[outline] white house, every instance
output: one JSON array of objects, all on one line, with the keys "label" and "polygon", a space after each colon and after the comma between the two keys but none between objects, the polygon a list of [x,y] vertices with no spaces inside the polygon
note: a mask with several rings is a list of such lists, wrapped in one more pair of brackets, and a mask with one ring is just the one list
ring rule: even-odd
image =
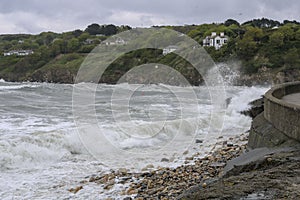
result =
[{"label": "white house", "polygon": [[210,46],[215,47],[216,50],[220,49],[222,46],[228,42],[228,37],[223,33],[225,32],[221,32],[220,35],[217,35],[216,32],[212,32],[211,35],[212,36],[207,36],[203,41],[203,46]]},{"label": "white house", "polygon": [[107,40],[102,43],[103,44],[108,45],[106,46],[113,45],[123,45],[127,44],[127,42],[123,40],[124,39],[118,37],[117,39],[113,41]]},{"label": "white house", "polygon": [[163,55],[165,55],[172,52],[176,51],[178,48],[177,46],[171,45],[163,49]]},{"label": "white house", "polygon": [[2,55],[7,56],[15,55],[20,56],[26,56],[30,55],[34,53],[32,50],[12,50],[8,52],[6,52]]}]

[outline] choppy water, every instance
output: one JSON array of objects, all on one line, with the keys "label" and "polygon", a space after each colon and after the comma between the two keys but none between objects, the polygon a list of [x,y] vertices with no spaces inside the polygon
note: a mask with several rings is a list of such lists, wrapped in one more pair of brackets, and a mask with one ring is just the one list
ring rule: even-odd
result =
[{"label": "choppy water", "polygon": [[[160,85],[98,85],[95,100],[95,113],[83,113],[86,117],[83,121],[88,126],[90,117],[95,114],[99,133],[103,137],[97,138],[99,145],[97,156],[91,149],[95,141],[85,140],[76,119],[73,114],[72,105],[72,93],[75,86],[64,84],[36,83],[13,83],[1,81],[0,86],[0,193],[0,199],[102,199],[98,186],[91,183],[74,195],[66,190],[73,187],[87,176],[103,172],[115,167],[127,167],[133,170],[138,170],[150,162],[156,166],[171,165],[175,166],[181,164],[184,159],[181,150],[188,147],[191,153],[199,150],[204,156],[216,139],[216,135],[206,135],[211,127],[222,127],[222,135],[234,135],[244,132],[250,127],[251,119],[238,113],[246,108],[248,103],[263,94],[269,88],[261,87],[226,87],[226,96],[232,98],[226,110],[224,122],[220,121],[217,116],[211,116],[212,107],[209,94],[206,87],[194,87],[197,101],[197,108],[189,99],[189,95],[185,93],[192,88],[176,87]],[[177,141],[176,146],[165,152],[163,148],[170,140],[174,139],[174,132],[182,136],[174,140],[181,140],[185,142]],[[193,139],[199,138],[204,140],[204,144],[201,148],[193,141],[184,139],[189,137]],[[162,157],[173,158],[172,163],[160,163]],[[139,157],[125,157],[126,153],[133,153],[142,152]],[[116,90],[120,92],[118,98],[111,100]],[[179,101],[174,92],[187,98]],[[157,150],[157,154],[147,154],[147,150]],[[131,94],[130,101],[121,97],[126,95]],[[125,113],[123,105],[127,105]],[[87,89],[90,84],[86,84]],[[120,152],[125,152],[124,156]]]}]

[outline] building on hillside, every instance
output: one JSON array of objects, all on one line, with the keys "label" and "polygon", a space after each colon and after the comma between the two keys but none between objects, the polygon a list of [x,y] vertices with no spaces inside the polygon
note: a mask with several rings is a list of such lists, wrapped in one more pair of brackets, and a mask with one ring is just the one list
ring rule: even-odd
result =
[{"label": "building on hillside", "polygon": [[6,52],[2,55],[6,56],[10,56],[14,55],[21,56],[26,56],[30,55],[34,53],[34,51],[30,50],[12,50],[8,52]]},{"label": "building on hillside", "polygon": [[108,46],[111,45],[123,45],[127,44],[127,42],[121,38],[119,37],[116,39],[111,41],[110,39],[106,40],[103,42],[101,43]]},{"label": "building on hillside", "polygon": [[178,49],[178,46],[172,45],[169,46],[163,49],[163,55],[165,55],[175,51]]},{"label": "building on hillside", "polygon": [[88,39],[90,38],[86,39],[83,43],[84,44],[93,44],[94,43],[94,39]]},{"label": "building on hillside", "polygon": [[103,34],[96,34],[97,37],[105,37],[105,35]]},{"label": "building on hillside", "polygon": [[217,35],[216,32],[212,32],[211,35],[212,36],[207,36],[203,41],[203,46],[210,46],[215,47],[216,50],[220,49],[222,46],[228,42],[228,37],[223,33],[225,32],[221,32],[220,35]]}]

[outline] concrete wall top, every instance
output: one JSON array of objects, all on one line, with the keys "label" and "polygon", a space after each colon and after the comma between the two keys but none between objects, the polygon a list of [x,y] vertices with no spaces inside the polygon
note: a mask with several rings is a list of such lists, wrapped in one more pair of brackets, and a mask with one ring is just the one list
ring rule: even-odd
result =
[{"label": "concrete wall top", "polygon": [[300,141],[300,105],[293,104],[285,101],[281,99],[283,96],[294,93],[300,93],[300,82],[291,82],[293,83],[288,83],[275,86],[270,89],[265,95],[264,111],[264,115],[265,119],[269,121],[275,128],[282,132],[289,137]]},{"label": "concrete wall top", "polygon": [[295,104],[290,103],[283,100],[282,101],[282,97],[293,93],[299,93],[300,91],[300,81],[296,81],[298,82],[294,82],[277,85],[268,90],[265,95],[265,99],[267,99],[273,102],[283,106],[285,107],[289,107],[300,111],[300,106]]}]

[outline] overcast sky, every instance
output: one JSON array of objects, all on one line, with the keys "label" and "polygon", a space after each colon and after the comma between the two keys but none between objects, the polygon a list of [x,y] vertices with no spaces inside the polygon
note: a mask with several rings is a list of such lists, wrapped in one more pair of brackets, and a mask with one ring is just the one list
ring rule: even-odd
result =
[{"label": "overcast sky", "polygon": [[145,27],[155,25],[173,25],[196,24],[219,22],[223,22],[230,17],[240,22],[244,22],[251,19],[265,17],[280,21],[287,19],[300,21],[300,5],[299,0],[0,0],[0,34],[9,33],[39,33],[45,31],[63,32],[78,29],[85,29],[87,25],[93,23],[104,24],[129,25],[133,27]]}]

